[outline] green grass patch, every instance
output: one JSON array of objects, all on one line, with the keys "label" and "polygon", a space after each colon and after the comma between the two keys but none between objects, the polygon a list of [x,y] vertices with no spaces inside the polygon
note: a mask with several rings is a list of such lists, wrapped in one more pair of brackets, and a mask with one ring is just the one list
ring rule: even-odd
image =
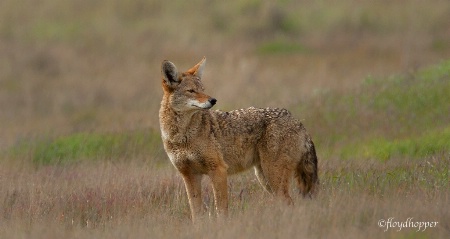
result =
[{"label": "green grass patch", "polygon": [[305,53],[309,51],[306,47],[298,43],[292,43],[280,41],[272,41],[274,42],[269,42],[262,44],[257,48],[257,52],[261,54],[288,54],[301,53]]},{"label": "green grass patch", "polygon": [[445,156],[441,157],[437,157],[431,160],[425,160],[421,163],[399,164],[397,166],[385,168],[383,163],[372,162],[370,167],[362,166],[363,162],[354,161],[344,166],[328,170],[321,175],[321,179],[325,185],[333,189],[348,190],[359,189],[363,189],[375,195],[383,196],[388,191],[394,189],[413,190],[414,188],[431,189],[443,189],[449,187],[449,180],[450,164],[448,160],[443,160]]},{"label": "green grass patch", "polygon": [[[418,122],[429,123],[434,121],[436,116],[444,117],[448,118],[450,95],[450,61],[446,61],[438,65],[424,69],[412,75],[392,77],[386,81],[379,80],[367,86],[367,93],[364,99],[366,104],[374,110],[377,111],[391,112],[399,117],[404,121],[417,123]],[[376,89],[374,93],[370,94],[371,89]]]},{"label": "green grass patch", "polygon": [[450,100],[450,60],[418,71],[414,73],[384,78],[378,78],[368,77],[363,85],[352,92],[326,92],[300,105],[298,114],[306,119],[305,123],[313,134],[318,147],[325,157],[339,155],[344,158],[376,158],[384,160],[394,157],[421,157],[449,150]]},{"label": "green grass patch", "polygon": [[390,140],[381,138],[377,139],[374,139],[367,143],[362,143],[353,145],[349,144],[342,148],[341,153],[341,157],[345,159],[354,158],[363,158],[361,159],[373,158],[381,160],[388,160],[397,157],[421,158],[443,153],[450,153],[450,127],[440,131],[433,131],[420,136],[397,140]]},{"label": "green grass patch", "polygon": [[130,158],[138,156],[149,157],[154,157],[162,150],[161,141],[159,133],[151,130],[142,131],[119,133],[78,133],[50,139],[45,139],[33,140],[19,143],[10,150],[8,154],[15,158],[29,158],[33,163],[42,164],[68,163],[82,160],[97,159],[126,160]]}]

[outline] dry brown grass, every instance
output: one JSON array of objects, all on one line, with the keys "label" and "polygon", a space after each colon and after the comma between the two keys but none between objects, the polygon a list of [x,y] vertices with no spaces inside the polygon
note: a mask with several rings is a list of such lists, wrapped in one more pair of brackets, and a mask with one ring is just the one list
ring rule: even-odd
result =
[{"label": "dry brown grass", "polygon": [[[225,222],[206,218],[194,227],[189,220],[189,211],[182,181],[170,167],[157,168],[150,162],[135,161],[118,163],[108,162],[89,163],[70,166],[47,166],[36,169],[27,165],[12,163],[2,168],[0,186],[1,213],[0,236],[7,238],[123,238],[141,238],[145,237],[162,238],[182,237],[187,238],[289,238],[296,237],[319,238],[359,238],[363,237],[414,238],[445,238],[450,229],[448,207],[450,201],[448,183],[449,161],[442,156],[419,163],[409,163],[402,160],[393,160],[386,164],[375,161],[367,162],[345,162],[334,160],[321,161],[321,192],[315,200],[307,200],[297,197],[294,206],[286,206],[263,192],[251,172],[232,177],[230,181],[230,216]],[[438,221],[438,228],[429,228],[420,234],[415,231],[419,228],[391,228],[386,232],[378,226],[378,220],[394,217],[398,221],[404,221],[411,216],[416,221]],[[204,189],[204,201],[211,206],[211,190],[206,182]]]}]

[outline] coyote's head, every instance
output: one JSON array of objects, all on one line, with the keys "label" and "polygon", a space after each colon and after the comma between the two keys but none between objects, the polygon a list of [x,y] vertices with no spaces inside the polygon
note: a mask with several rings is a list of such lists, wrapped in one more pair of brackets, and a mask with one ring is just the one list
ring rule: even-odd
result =
[{"label": "coyote's head", "polygon": [[217,100],[204,93],[204,88],[201,79],[206,60],[204,57],[199,63],[184,73],[179,73],[175,65],[171,62],[166,60],[162,62],[162,74],[163,78],[162,82],[162,86],[164,93],[164,97],[168,97],[168,103],[173,110],[178,111],[187,111],[205,109],[209,109],[214,106]]}]

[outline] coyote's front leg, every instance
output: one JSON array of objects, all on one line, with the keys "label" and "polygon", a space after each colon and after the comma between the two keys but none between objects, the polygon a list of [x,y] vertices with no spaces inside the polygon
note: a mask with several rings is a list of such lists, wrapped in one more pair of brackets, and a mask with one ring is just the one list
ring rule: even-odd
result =
[{"label": "coyote's front leg", "polygon": [[217,215],[220,216],[218,217],[225,216],[225,218],[228,214],[228,200],[227,177],[227,168],[224,166],[219,166],[208,174],[211,179],[213,185],[214,197]]},{"label": "coyote's front leg", "polygon": [[202,175],[200,174],[186,173],[182,173],[183,179],[185,184],[186,192],[188,197],[191,213],[193,223],[194,221],[195,223],[203,212],[202,202],[201,189],[201,185]]}]

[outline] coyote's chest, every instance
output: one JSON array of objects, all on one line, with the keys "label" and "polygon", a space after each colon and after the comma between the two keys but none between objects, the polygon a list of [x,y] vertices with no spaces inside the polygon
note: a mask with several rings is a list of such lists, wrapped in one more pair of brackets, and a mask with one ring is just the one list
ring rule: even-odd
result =
[{"label": "coyote's chest", "polygon": [[161,128],[161,134],[165,150],[171,162],[178,170],[182,171],[188,169],[191,171],[199,173],[204,173],[208,172],[211,159],[212,159],[211,155],[217,155],[217,150],[213,145],[212,140],[204,135],[206,133],[203,126],[192,122],[188,123],[184,123],[185,121],[179,120],[172,120],[169,122],[160,122]]},{"label": "coyote's chest", "polygon": [[[164,141],[165,150],[171,162],[179,171],[183,171],[188,170],[196,173],[205,174],[212,169],[215,163],[213,162],[218,159],[210,156],[213,155],[217,153],[211,154],[211,147],[206,145],[205,144],[205,148],[199,147],[195,144],[190,144],[188,140],[186,143],[174,143],[170,141]],[[212,150],[216,152],[218,151]]]}]

